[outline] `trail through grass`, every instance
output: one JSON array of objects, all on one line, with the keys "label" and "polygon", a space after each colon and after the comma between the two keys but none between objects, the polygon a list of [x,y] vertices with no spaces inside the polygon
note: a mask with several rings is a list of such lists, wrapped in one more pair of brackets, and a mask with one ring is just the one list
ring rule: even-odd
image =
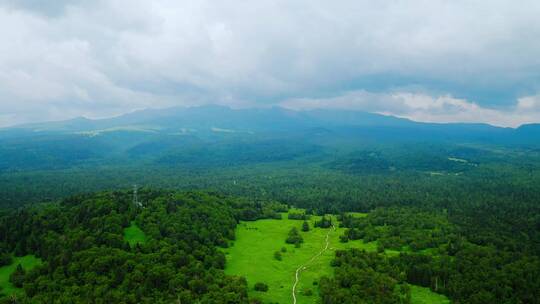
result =
[{"label": "trail through grass", "polygon": [[[360,248],[372,251],[376,251],[376,244],[359,241],[351,241],[347,243],[339,243],[339,237],[345,229],[336,227],[335,232],[330,229],[313,228],[313,222],[321,217],[313,217],[308,221],[311,228],[309,232],[300,232],[305,241],[300,248],[296,248],[292,245],[284,243],[287,234],[292,227],[297,227],[300,231],[303,221],[286,219],[287,215],[283,214],[283,220],[261,220],[253,222],[240,222],[236,232],[236,240],[234,246],[225,250],[227,257],[227,266],[225,270],[227,274],[245,276],[248,282],[250,296],[258,298],[266,302],[293,303],[292,288],[295,281],[295,273],[299,266],[303,265],[324,248],[326,236],[328,232],[329,244],[328,249],[307,265],[306,269],[302,270],[297,286],[297,304],[314,303],[318,297],[318,287],[312,283],[317,282],[322,275],[331,276],[333,271],[329,264],[334,257],[335,249]],[[258,292],[253,289],[253,285],[258,282],[266,283],[269,287],[268,292]],[[283,258],[280,262],[273,257],[275,251],[279,251],[284,246],[287,251],[281,254]],[[308,296],[303,294],[310,289],[314,295]]]},{"label": "trail through grass", "polygon": [[335,229],[336,230],[334,225],[332,225],[332,228],[328,230],[328,231],[325,238],[325,247],[308,261],[304,264],[300,266],[296,269],[295,276],[295,282],[292,289],[293,304],[297,303],[296,291],[296,287],[299,281],[301,272],[307,269],[307,268],[311,262],[312,262],[325,252],[328,249],[329,245],[329,239],[330,233],[335,232]]},{"label": "trail through grass", "polygon": [[[236,239],[233,246],[224,250],[227,257],[227,264],[225,272],[230,275],[237,275],[246,277],[248,284],[250,297],[260,299],[265,303],[294,303],[293,293],[296,271],[300,268],[298,281],[295,287],[297,304],[317,303],[319,297],[317,284],[321,276],[333,276],[333,269],[330,264],[335,255],[336,250],[355,248],[364,249],[368,251],[376,251],[377,246],[376,242],[365,243],[360,240],[350,241],[342,244],[339,240],[339,236],[343,234],[345,228],[338,228],[337,221],[334,216],[335,231],[331,229],[313,228],[313,223],[321,218],[313,215],[309,221],[311,230],[307,232],[301,232],[302,220],[287,220],[287,214],[282,214],[282,220],[268,219],[251,222],[242,222],[237,226]],[[445,297],[432,292],[427,288],[412,286],[411,291],[413,304],[438,303],[449,303]],[[292,227],[298,228],[304,240],[300,248],[285,243],[286,236]],[[254,291],[253,285],[259,282],[267,284],[269,288],[267,292]],[[275,259],[273,254],[280,250],[282,257],[281,261]],[[400,254],[398,251],[387,250],[386,255]],[[321,250],[325,248],[328,234],[328,250]],[[281,248],[285,248],[287,252],[281,252]],[[355,216],[364,216],[362,213]],[[311,291],[312,295],[306,295]]]},{"label": "trail through grass", "polygon": [[27,272],[36,266],[41,264],[41,260],[33,255],[27,255],[22,257],[14,257],[12,264],[6,266],[0,267],[0,288],[1,286],[0,294],[9,295],[23,293],[22,289],[17,288],[8,281],[10,276],[16,268],[18,264],[21,264],[25,271]]},{"label": "trail through grass", "polygon": [[135,222],[131,222],[130,226],[124,229],[124,237],[127,242],[128,242],[130,246],[134,246],[138,243],[144,244],[146,242],[147,238],[145,233],[137,226]]}]

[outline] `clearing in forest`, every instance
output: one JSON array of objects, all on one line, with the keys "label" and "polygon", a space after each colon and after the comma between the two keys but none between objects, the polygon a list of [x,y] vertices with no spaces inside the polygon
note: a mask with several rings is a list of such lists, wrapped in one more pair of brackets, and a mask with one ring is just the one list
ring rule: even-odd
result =
[{"label": "clearing in forest", "polygon": [[[297,304],[317,303],[319,298],[317,284],[321,276],[333,276],[333,269],[330,264],[335,255],[336,250],[352,248],[364,249],[368,251],[376,251],[377,246],[376,242],[365,243],[361,240],[356,240],[343,243],[339,242],[339,236],[343,234],[345,228],[339,228],[336,217],[332,217],[335,230],[331,228],[325,229],[312,227],[315,221],[320,220],[320,216],[313,216],[308,220],[310,228],[308,232],[301,231],[303,220],[289,220],[285,212],[281,220],[271,219],[266,219],[250,222],[241,222],[236,228],[236,239],[232,247],[224,249],[227,259],[226,274],[243,276],[247,279],[250,298],[259,298],[265,303],[293,303],[292,290],[295,280],[295,273],[300,266],[304,266],[299,274],[299,278],[296,289]],[[445,297],[432,292],[427,288],[416,287],[411,285],[412,304],[429,303],[445,303]],[[292,244],[286,244],[285,240],[289,232],[294,226],[298,229],[304,241],[298,249]],[[268,292],[254,291],[254,285],[259,282],[268,284]],[[280,252],[281,260],[276,259],[274,253]],[[327,234],[329,242],[327,250],[322,250],[325,248]],[[387,251],[386,254],[396,254],[399,252]]]},{"label": "clearing in forest", "polygon": [[415,304],[450,304],[450,300],[446,296],[433,292],[429,288],[420,286],[410,285],[411,289],[412,303]]},{"label": "clearing in forest", "polygon": [[[245,276],[248,281],[250,296],[262,299],[265,302],[292,303],[292,287],[295,281],[295,273],[299,266],[306,264],[306,268],[301,271],[296,289],[297,303],[315,303],[318,296],[318,286],[314,285],[322,275],[330,276],[334,273],[330,263],[334,256],[336,249],[359,248],[376,251],[376,243],[364,243],[360,241],[339,242],[339,235],[343,234],[344,228],[329,229],[314,228],[313,223],[321,218],[313,215],[309,221],[310,230],[306,232],[301,231],[303,220],[293,220],[287,219],[287,214],[282,214],[283,220],[266,219],[250,222],[241,222],[237,228],[235,245],[225,250],[227,257],[227,266],[225,270],[227,274]],[[295,245],[285,243],[288,234],[292,227],[297,227],[304,240],[300,248],[295,248]],[[253,285],[258,282],[266,283],[270,289],[266,292],[258,292],[253,289]],[[325,248],[327,233],[329,240],[328,249],[323,252],[309,263],[305,264]],[[282,257],[281,261],[274,258],[274,252],[280,251]],[[313,292],[311,296],[305,295],[309,291]],[[286,248],[286,252],[281,252],[282,247]],[[337,224],[335,216],[332,221]]]},{"label": "clearing in forest", "polygon": [[30,270],[41,263],[41,260],[33,255],[28,255],[20,257],[14,257],[11,264],[6,266],[0,267],[0,294],[8,295],[17,294],[23,292],[21,288],[16,288],[9,280],[10,276],[15,270],[18,264],[21,264],[24,270],[28,272]]},{"label": "clearing in forest", "polygon": [[131,222],[129,227],[125,228],[124,231],[124,239],[128,242],[130,246],[134,246],[138,243],[144,244],[146,242],[147,238],[144,232],[137,226],[135,222]]}]

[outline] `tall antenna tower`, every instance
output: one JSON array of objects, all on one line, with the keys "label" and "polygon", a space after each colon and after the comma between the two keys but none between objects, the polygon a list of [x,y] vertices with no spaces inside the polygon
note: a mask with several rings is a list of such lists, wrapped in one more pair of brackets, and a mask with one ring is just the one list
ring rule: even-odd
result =
[{"label": "tall antenna tower", "polygon": [[133,205],[136,207],[142,207],[142,203],[138,200],[138,189],[137,185],[133,185]]}]

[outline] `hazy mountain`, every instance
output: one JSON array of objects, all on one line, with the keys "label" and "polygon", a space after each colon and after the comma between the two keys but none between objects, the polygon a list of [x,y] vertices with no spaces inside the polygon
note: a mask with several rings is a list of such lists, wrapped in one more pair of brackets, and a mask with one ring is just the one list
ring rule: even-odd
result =
[{"label": "hazy mountain", "polygon": [[204,136],[221,134],[249,134],[253,136],[273,134],[287,135],[321,133],[321,131],[349,139],[355,140],[359,138],[378,140],[439,140],[526,143],[533,143],[538,137],[538,125],[526,125],[516,129],[497,127],[485,124],[451,123],[447,124],[423,123],[395,117],[357,111],[329,110],[294,111],[277,107],[266,109],[232,109],[227,107],[211,105],[198,107],[142,110],[112,118],[94,120],[79,118],[65,121],[28,124],[0,130],[0,139],[14,134],[18,136],[54,133],[59,134],[77,134],[83,136],[96,136],[114,132],[130,132]]},{"label": "hazy mountain", "polygon": [[245,131],[284,131],[303,130],[322,127],[335,128],[352,127],[350,128],[364,127],[405,128],[460,132],[495,132],[507,129],[500,128],[485,124],[474,124],[458,123],[446,124],[422,123],[396,117],[357,111],[321,109],[306,111],[295,111],[277,107],[265,109],[233,109],[223,106],[209,105],[205,106],[185,108],[181,107],[162,109],[151,109],[137,111],[112,118],[92,120],[81,117],[64,121],[27,124],[3,129],[4,132],[11,130],[29,130],[37,132],[70,132],[93,131],[115,128],[138,126],[142,128],[147,127],[162,131],[172,131],[184,128],[195,128],[201,130],[216,128],[230,128]]},{"label": "hazy mountain", "polygon": [[93,120],[82,118],[77,118],[65,121],[37,123],[17,126],[7,129],[14,130],[18,129],[35,131],[66,132],[76,132],[98,130],[130,126],[150,126],[163,131],[172,131],[183,128],[195,128],[201,131],[206,129],[217,128],[232,128],[245,131],[288,131],[327,126],[333,127],[340,126],[403,126],[415,124],[411,121],[394,117],[362,112],[329,110],[294,111],[276,107],[267,109],[233,109],[221,106],[210,105],[201,107],[157,109],[142,110],[112,118]]},{"label": "hazy mountain", "polygon": [[230,164],[287,160],[305,156],[315,156],[330,150],[351,151],[375,144],[424,143],[467,143],[535,146],[539,141],[540,125],[526,125],[516,129],[497,127],[485,124],[446,124],[422,123],[395,117],[355,111],[331,110],[294,111],[282,108],[256,109],[234,109],[218,106],[189,107],[138,111],[113,118],[92,120],[84,118],[77,118],[65,121],[28,124],[0,130],[0,169],[53,168],[62,168],[80,164],[112,162],[116,163],[137,160],[160,164],[167,163],[211,164],[216,162]]}]

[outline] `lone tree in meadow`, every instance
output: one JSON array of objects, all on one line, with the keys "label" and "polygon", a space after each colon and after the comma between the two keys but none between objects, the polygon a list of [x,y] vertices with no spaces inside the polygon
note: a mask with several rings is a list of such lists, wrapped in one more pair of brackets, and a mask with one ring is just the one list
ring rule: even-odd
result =
[{"label": "lone tree in meadow", "polygon": [[311,229],[310,228],[309,225],[307,221],[304,221],[302,227],[302,231],[307,232]]},{"label": "lone tree in meadow", "polygon": [[290,244],[294,244],[297,245],[303,242],[303,239],[298,230],[296,227],[293,227],[290,231],[286,240],[286,243]]}]

